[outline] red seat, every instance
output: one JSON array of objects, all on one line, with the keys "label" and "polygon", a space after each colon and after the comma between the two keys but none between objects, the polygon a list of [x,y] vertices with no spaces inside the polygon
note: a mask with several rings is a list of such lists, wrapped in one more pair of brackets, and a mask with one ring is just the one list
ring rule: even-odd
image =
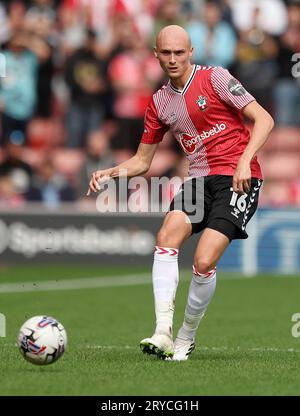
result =
[{"label": "red seat", "polygon": [[83,151],[78,149],[67,149],[61,148],[54,150],[51,154],[53,163],[57,172],[71,179],[73,179],[76,175],[80,169],[85,159],[85,155]]},{"label": "red seat", "polygon": [[263,148],[263,152],[280,151],[296,151],[300,153],[300,129],[291,127],[281,127],[279,128],[275,128],[271,133],[269,138]]},{"label": "red seat", "polygon": [[27,147],[25,147],[22,152],[22,159],[28,163],[33,169],[34,170],[44,161],[47,156],[46,151],[43,149],[38,149]]},{"label": "red seat", "polygon": [[260,194],[259,202],[259,206],[273,206],[280,207],[287,206],[292,204],[290,190],[290,182],[288,181],[266,180],[263,185],[262,191]]},{"label": "red seat", "polygon": [[65,134],[61,121],[57,119],[43,119],[35,118],[29,123],[27,131],[28,139],[28,143],[31,148],[38,149],[47,149],[55,147],[60,145],[63,143]]},{"label": "red seat", "polygon": [[259,156],[259,160],[261,164],[263,172],[265,178],[280,180],[291,180],[300,176],[300,157],[299,153],[291,152],[272,152],[270,153],[264,153]]}]

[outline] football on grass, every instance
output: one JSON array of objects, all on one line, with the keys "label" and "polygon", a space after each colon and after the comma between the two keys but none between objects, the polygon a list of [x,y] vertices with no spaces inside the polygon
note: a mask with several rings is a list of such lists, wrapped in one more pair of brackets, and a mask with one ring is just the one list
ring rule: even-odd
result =
[{"label": "football on grass", "polygon": [[35,316],[25,322],[20,329],[18,336],[17,342],[20,352],[27,361],[37,365],[45,365],[53,363],[59,359],[64,353],[67,343],[67,334],[62,324],[52,317],[46,316]]}]

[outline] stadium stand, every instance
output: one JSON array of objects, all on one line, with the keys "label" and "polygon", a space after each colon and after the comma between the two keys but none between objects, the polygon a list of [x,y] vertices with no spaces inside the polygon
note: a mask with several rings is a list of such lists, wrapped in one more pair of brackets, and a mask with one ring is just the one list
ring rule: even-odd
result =
[{"label": "stadium stand", "polygon": [[[288,97],[288,90],[276,88],[288,80],[294,91],[292,106],[300,105],[300,77],[294,77],[292,55],[300,49],[300,1],[270,0],[259,4],[254,9],[251,1],[231,1],[157,0],[141,1],[117,0],[96,2],[91,0],[41,0],[25,1],[0,1],[0,43],[3,54],[24,54],[30,52],[31,56],[39,59],[36,72],[33,63],[31,75],[20,82],[17,74],[1,78],[0,95],[2,128],[0,154],[0,166],[5,161],[7,143],[12,142],[20,147],[21,158],[33,168],[32,181],[42,162],[51,159],[55,171],[65,178],[66,183],[77,188],[76,194],[78,199],[82,198],[82,181],[78,179],[87,160],[89,136],[103,132],[107,138],[109,151],[108,161],[119,163],[129,157],[138,145],[142,118],[148,100],[154,90],[164,83],[164,77],[158,65],[151,57],[154,36],[161,26],[172,22],[179,23],[192,30],[195,47],[207,49],[212,38],[204,34],[209,26],[214,39],[218,39],[218,30],[225,30],[232,40],[232,47],[226,56],[215,57],[215,62],[225,62],[235,76],[241,75],[246,88],[265,103],[277,122],[269,140],[259,155],[265,176],[264,189],[261,201],[261,206],[300,206],[300,111],[288,119],[282,114],[283,104]],[[72,104],[73,121],[75,121],[74,97],[81,92],[93,108],[101,108],[101,121],[88,120],[89,127],[83,133],[83,140],[74,142],[70,148],[70,123],[67,118]],[[179,174],[183,176],[186,168],[180,169],[182,164],[177,145],[168,137],[161,145],[147,177]],[[21,115],[8,113],[8,108],[13,108],[21,97],[29,97],[28,106],[34,106],[34,112]],[[250,82],[246,68],[249,63],[254,71],[260,68],[268,79],[268,88],[262,79],[257,79],[257,84]],[[135,71],[118,74],[117,63],[122,57]],[[15,188],[14,193],[25,205],[28,197]],[[250,26],[245,27],[245,11],[253,15]],[[118,82],[127,78],[132,91],[128,90],[124,94],[124,85]],[[277,17],[267,22],[261,17],[272,12]],[[66,76],[70,61],[72,62],[72,80]],[[124,131],[124,126],[134,132],[131,140]],[[103,78],[100,86],[95,76],[98,70]],[[134,82],[133,76],[137,79],[140,91],[134,91]],[[17,95],[9,94],[12,81]],[[239,14],[240,3],[244,4],[243,14]],[[150,69],[147,73],[143,65],[147,62]],[[83,109],[86,102],[80,101],[80,105]],[[210,63],[210,56],[205,56],[206,61]],[[7,116],[10,124],[7,130]],[[83,119],[80,126],[86,126]],[[130,120],[131,114],[135,121]]]}]

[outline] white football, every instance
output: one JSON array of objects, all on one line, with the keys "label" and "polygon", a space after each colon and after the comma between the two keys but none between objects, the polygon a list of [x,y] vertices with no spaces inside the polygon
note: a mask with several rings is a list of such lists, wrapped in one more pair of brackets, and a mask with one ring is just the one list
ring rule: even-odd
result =
[{"label": "white football", "polygon": [[30,362],[37,365],[43,365],[50,364],[58,360],[63,354],[67,345],[67,334],[62,324],[52,317],[46,316],[35,316],[25,322],[20,329],[18,336],[17,343],[20,351],[24,358]]}]

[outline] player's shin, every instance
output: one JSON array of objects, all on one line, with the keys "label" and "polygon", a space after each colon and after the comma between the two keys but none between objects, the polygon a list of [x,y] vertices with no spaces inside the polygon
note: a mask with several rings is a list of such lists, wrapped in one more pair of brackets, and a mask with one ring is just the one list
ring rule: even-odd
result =
[{"label": "player's shin", "polygon": [[161,247],[156,246],[155,248],[152,279],[153,281],[153,288],[155,305],[156,323],[156,327],[155,334],[165,334],[172,337],[173,318],[176,292],[179,278],[178,263],[178,250],[173,248]]},{"label": "player's shin", "polygon": [[210,271],[206,274],[199,274],[193,265],[193,274],[189,290],[187,303],[185,311],[184,320],[183,324],[178,333],[177,338],[185,340],[194,340],[195,338],[197,329],[214,294],[216,285],[216,268]]}]

